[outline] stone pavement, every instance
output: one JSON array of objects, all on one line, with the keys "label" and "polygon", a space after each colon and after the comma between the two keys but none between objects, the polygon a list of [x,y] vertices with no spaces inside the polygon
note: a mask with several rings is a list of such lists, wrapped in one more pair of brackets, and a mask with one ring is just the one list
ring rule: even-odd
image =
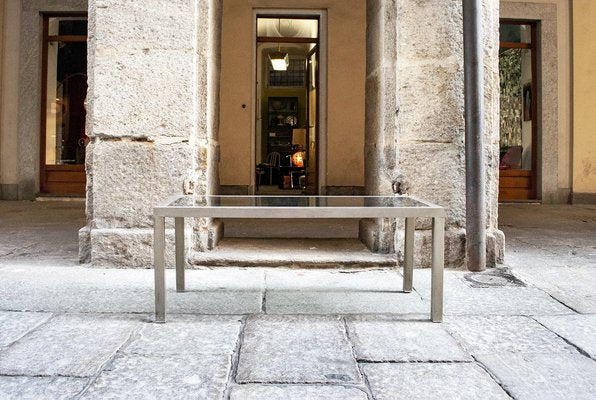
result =
[{"label": "stone pavement", "polygon": [[[503,206],[501,215],[510,248],[505,267],[479,274],[450,270],[445,273],[445,323],[429,323],[430,270],[415,270],[414,293],[400,293],[401,275],[392,269],[358,270],[295,270],[268,268],[229,268],[188,270],[186,293],[174,293],[174,271],[168,270],[168,323],[152,324],[153,284],[151,270],[94,269],[72,265],[70,250],[44,255],[33,241],[24,254],[0,256],[0,399],[251,399],[544,399],[592,399],[596,397],[596,317],[595,208],[556,208],[550,211],[538,206]],[[5,232],[0,228],[0,243],[15,243]],[[27,224],[23,224],[20,235],[26,237]],[[8,235],[19,234],[16,228]]]}]

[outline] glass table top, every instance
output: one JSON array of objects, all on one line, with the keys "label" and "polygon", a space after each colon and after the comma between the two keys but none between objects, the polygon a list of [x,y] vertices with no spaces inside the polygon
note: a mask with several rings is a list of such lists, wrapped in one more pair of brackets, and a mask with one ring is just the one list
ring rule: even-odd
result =
[{"label": "glass table top", "polygon": [[186,196],[181,196],[170,200],[161,206],[165,208],[188,207],[240,207],[261,208],[308,207],[323,208],[346,207],[371,208],[396,207],[404,207],[439,208],[438,206],[407,196],[195,196],[190,195]]}]

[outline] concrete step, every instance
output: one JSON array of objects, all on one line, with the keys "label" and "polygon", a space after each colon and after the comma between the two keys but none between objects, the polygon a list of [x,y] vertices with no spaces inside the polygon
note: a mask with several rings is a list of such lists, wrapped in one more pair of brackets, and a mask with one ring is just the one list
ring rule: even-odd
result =
[{"label": "concrete step", "polygon": [[366,246],[357,239],[351,238],[345,239],[307,239],[299,238],[295,239],[251,238],[226,238],[222,239],[214,250],[203,252],[192,252],[189,256],[190,265],[201,266],[234,266],[257,267],[284,267],[307,268],[372,268],[391,267],[396,265],[396,254],[380,254],[370,252]]}]

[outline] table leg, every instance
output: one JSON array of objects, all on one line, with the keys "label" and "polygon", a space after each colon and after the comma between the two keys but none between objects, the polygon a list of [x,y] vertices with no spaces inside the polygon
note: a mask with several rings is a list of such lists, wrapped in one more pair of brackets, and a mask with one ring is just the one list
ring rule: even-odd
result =
[{"label": "table leg", "polygon": [[183,292],[185,289],[185,258],[184,225],[184,217],[175,217],[175,244],[176,266],[176,292]]},{"label": "table leg", "polygon": [[165,274],[165,217],[159,216],[154,216],[154,268],[155,290],[155,322],[165,322],[165,299],[166,295]]},{"label": "table leg", "polygon": [[403,284],[403,291],[407,293],[411,293],[413,286],[413,273],[414,247],[415,227],[416,219],[411,217],[407,217],[405,221],[404,255]]},{"label": "table leg", "polygon": [[433,218],[432,227],[432,267],[431,300],[431,320],[434,322],[442,322],[443,318],[443,281],[444,259],[444,240],[445,218]]}]

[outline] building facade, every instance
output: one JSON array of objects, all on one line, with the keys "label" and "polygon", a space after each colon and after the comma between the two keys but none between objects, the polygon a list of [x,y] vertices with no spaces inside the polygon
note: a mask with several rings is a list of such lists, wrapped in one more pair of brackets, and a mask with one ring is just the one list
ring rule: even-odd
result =
[{"label": "building facade", "polygon": [[[283,153],[283,137],[290,137],[292,147],[302,128],[308,164],[300,173],[305,175],[304,190],[319,194],[410,194],[441,205],[447,209],[446,263],[458,267],[465,265],[465,182],[462,8],[458,0],[174,0],[27,0],[2,0],[0,155],[0,196],[4,199],[34,199],[39,195],[86,196],[87,226],[80,230],[80,259],[95,266],[151,266],[152,206],[174,194],[250,194],[258,191],[270,153]],[[596,5],[589,0],[483,1],[485,75],[485,146],[488,261],[493,266],[503,257],[504,239],[497,225],[498,200],[530,200],[545,203],[596,202],[596,143],[590,98],[596,81],[592,66],[596,52],[590,21],[596,19]],[[360,223],[360,237],[373,251],[392,252],[401,241],[394,222],[365,220]],[[222,232],[220,221],[193,221],[187,242],[198,253],[214,247]],[[266,67],[275,51],[284,54],[296,85]],[[429,222],[418,221],[417,247],[429,246]],[[265,175],[272,184],[275,172],[265,169]]]}]

